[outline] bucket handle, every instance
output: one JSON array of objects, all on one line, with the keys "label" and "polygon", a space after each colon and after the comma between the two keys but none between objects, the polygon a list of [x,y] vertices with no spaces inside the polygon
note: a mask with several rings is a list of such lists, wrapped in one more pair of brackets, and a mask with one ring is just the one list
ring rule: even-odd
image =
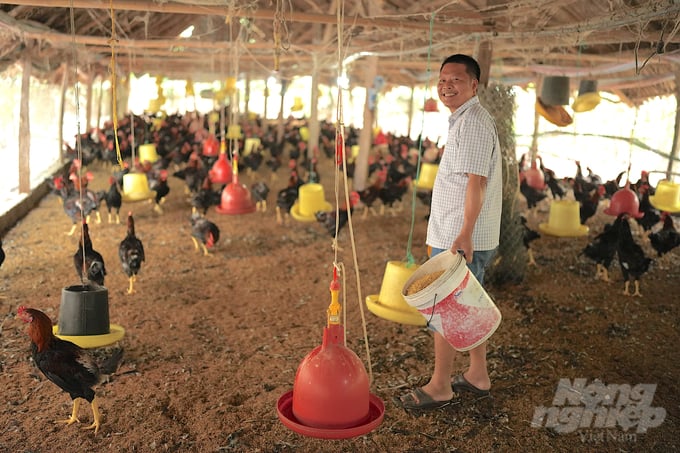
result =
[{"label": "bucket handle", "polygon": [[426,323],[426,327],[430,328],[429,327],[431,322],[434,315],[435,308],[436,304],[437,297],[437,293],[435,293],[434,296],[432,304],[432,310],[429,319],[427,319]]}]

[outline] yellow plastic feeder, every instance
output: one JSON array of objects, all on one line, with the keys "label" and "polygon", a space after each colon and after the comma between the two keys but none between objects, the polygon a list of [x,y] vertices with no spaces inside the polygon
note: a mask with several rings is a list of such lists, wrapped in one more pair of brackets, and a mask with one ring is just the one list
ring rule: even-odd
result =
[{"label": "yellow plastic feeder", "polygon": [[438,165],[436,164],[424,162],[422,163],[419,176],[415,183],[416,188],[421,189],[428,190],[432,190],[434,185],[434,181],[438,170]]},{"label": "yellow plastic feeder", "polygon": [[159,158],[156,148],[155,144],[151,143],[146,144],[139,145],[139,158],[140,162],[147,162],[152,163],[156,162]]},{"label": "yellow plastic feeder", "polygon": [[312,222],[316,221],[315,213],[319,211],[328,211],[332,210],[332,206],[329,202],[325,201],[324,190],[322,185],[317,183],[307,183],[299,187],[298,199],[293,206],[291,210],[291,214],[296,220],[306,222]]},{"label": "yellow plastic feeder", "polygon": [[240,125],[233,124],[228,126],[228,128],[226,138],[232,140],[237,140],[241,138],[241,129]]},{"label": "yellow plastic feeder", "polygon": [[650,203],[658,210],[672,213],[676,212],[680,212],[680,184],[673,183],[667,180],[661,180],[658,184],[654,195],[650,196],[649,199]]},{"label": "yellow plastic feeder", "polygon": [[261,139],[259,138],[254,138],[250,137],[252,138],[246,138],[244,142],[244,149],[242,153],[243,156],[250,154],[253,151],[259,148],[261,144]]},{"label": "yellow plastic feeder", "polygon": [[146,200],[155,197],[156,192],[150,189],[149,186],[147,176],[145,173],[128,173],[123,176],[123,187],[122,200],[128,202],[132,202]]},{"label": "yellow plastic feeder", "polygon": [[539,224],[539,230],[543,233],[554,236],[561,237],[575,237],[587,235],[589,231],[588,226],[580,224],[579,203],[574,200],[556,200],[551,203],[548,223],[543,223]]},{"label": "yellow plastic feeder", "polygon": [[418,265],[413,264],[409,267],[406,262],[392,261],[388,261],[386,267],[379,295],[370,295],[366,297],[366,303],[369,310],[376,315],[387,320],[399,323],[411,325],[422,326],[426,325],[426,320],[418,310],[408,304],[402,295],[402,289],[405,283],[418,268]]}]

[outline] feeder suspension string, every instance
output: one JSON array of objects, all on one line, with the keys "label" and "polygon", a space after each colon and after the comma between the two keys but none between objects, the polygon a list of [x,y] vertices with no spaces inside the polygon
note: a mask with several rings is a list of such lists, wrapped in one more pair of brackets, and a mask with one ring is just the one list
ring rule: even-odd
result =
[{"label": "feeder suspension string", "polygon": [[[74,89],[75,105],[76,127],[76,146],[77,156],[79,163],[77,167],[77,173],[79,193],[79,207],[81,222],[80,241],[83,245],[82,249],[83,259],[83,269],[80,269],[81,273],[81,283],[84,283],[83,276],[87,278],[87,274],[84,269],[86,260],[85,258],[84,235],[84,231],[83,222],[85,218],[83,207],[82,169],[82,150],[80,120],[79,95],[78,66],[77,51],[75,37],[75,24],[73,0],[70,0],[70,22],[72,42],[72,48],[74,72]],[[64,77],[67,77],[67,72],[64,70]]]},{"label": "feeder suspension string", "polygon": [[[340,86],[338,86],[337,117],[338,125],[336,131],[336,165],[338,162],[338,149],[340,150],[342,166],[342,172],[344,187],[345,204],[348,217],[348,226],[357,286],[357,292],[359,308],[362,322],[362,326],[369,378],[369,382],[372,383],[373,379],[372,367],[365,314],[362,302],[362,296],[361,285],[358,261],[352,221],[352,210],[350,205],[349,194],[344,137],[342,130],[343,120],[342,111],[342,95]],[[343,50],[343,40],[342,40],[344,17],[344,2],[337,2],[338,54],[338,62],[339,74],[342,74]],[[337,247],[337,240],[339,225],[339,217],[338,213],[339,209],[339,190],[338,171],[335,171],[336,226],[336,234],[333,242],[335,257],[334,263],[337,263],[338,248]],[[338,138],[342,139],[342,143],[338,144]],[[346,310],[344,310],[344,319],[346,320]],[[346,294],[343,294],[343,300],[346,300]],[[343,281],[346,275],[343,271]],[[346,326],[346,322],[342,326]]]},{"label": "feeder suspension string", "polygon": [[[115,46],[117,42],[115,27],[115,13],[113,5],[113,0],[110,0],[111,30],[111,37],[109,41],[111,49],[110,69],[111,75],[111,88],[112,118],[114,139],[117,161],[122,171],[124,169],[123,160],[121,154],[118,137],[117,100],[116,62],[115,55]],[[134,133],[134,123],[133,125],[133,135]]]}]

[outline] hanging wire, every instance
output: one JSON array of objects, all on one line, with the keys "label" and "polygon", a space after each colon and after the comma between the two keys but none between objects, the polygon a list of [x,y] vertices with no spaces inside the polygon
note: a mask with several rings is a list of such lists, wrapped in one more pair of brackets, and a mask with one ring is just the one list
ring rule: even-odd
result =
[{"label": "hanging wire", "polygon": [[118,137],[117,100],[116,60],[115,47],[117,42],[116,33],[115,13],[113,5],[113,0],[110,0],[111,30],[111,38],[108,40],[111,48],[110,68],[111,76],[112,115],[113,131],[117,160],[118,163],[122,171],[124,168],[123,159],[122,159]]},{"label": "hanging wire", "polygon": [[[412,266],[415,264],[415,260],[412,254],[412,249],[413,235],[415,223],[416,194],[417,189],[412,190],[411,217],[411,222],[407,245],[406,256],[406,264],[407,268]],[[423,107],[430,94],[431,88],[431,59],[435,13],[430,16],[429,33],[429,42],[427,58],[427,72],[428,76],[427,81],[427,89],[423,97]],[[420,176],[423,140],[423,135],[425,119],[425,113],[424,110],[421,119],[421,131],[418,146],[418,155],[416,177],[417,182]]]},{"label": "hanging wire", "polygon": [[[86,261],[85,257],[84,236],[84,230],[83,223],[85,218],[83,208],[82,166],[82,149],[80,119],[80,112],[79,101],[80,97],[78,75],[78,63],[77,54],[75,24],[73,0],[70,0],[70,21],[72,44],[72,50],[74,74],[74,87],[75,105],[76,127],[76,145],[77,157],[80,164],[77,167],[77,172],[79,195],[79,206],[81,222],[80,240],[83,245],[82,249],[83,267],[81,270],[81,283],[84,284],[87,277],[85,270]],[[67,77],[66,70],[63,77]]]},{"label": "hanging wire", "polygon": [[[337,118],[335,156],[337,164],[342,163],[342,180],[344,184],[344,195],[348,218],[348,225],[357,289],[358,302],[362,323],[362,327],[369,379],[369,383],[373,382],[372,365],[364,310],[358,261],[352,221],[352,215],[350,203],[346,159],[346,151],[344,139],[343,110],[341,89],[338,84]],[[344,2],[338,2],[336,10],[337,15],[338,45],[338,76],[343,75],[343,56],[346,52],[343,47]],[[336,224],[336,234],[333,241],[334,249],[334,269],[341,269],[343,277],[343,287],[346,288],[346,275],[344,271],[344,265],[337,263],[338,254],[337,239],[339,227],[339,191],[340,183],[337,169],[335,175]],[[343,329],[346,329],[346,310],[343,310]],[[343,303],[346,308],[346,291],[343,291]],[[346,346],[346,335],[343,335],[345,339]]]}]

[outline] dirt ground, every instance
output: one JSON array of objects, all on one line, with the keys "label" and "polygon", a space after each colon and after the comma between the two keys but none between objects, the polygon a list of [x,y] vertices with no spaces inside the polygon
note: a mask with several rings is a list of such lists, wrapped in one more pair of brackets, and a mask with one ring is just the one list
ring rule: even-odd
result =
[{"label": "dirt ground", "polygon": [[[384,419],[372,432],[345,439],[321,439],[302,435],[286,427],[277,416],[277,399],[293,389],[297,366],[322,340],[334,258],[330,236],[319,224],[290,220],[284,226],[275,223],[275,192],[286,184],[284,177],[270,183],[268,169],[260,175],[240,177],[243,185],[264,178],[272,188],[267,212],[233,216],[207,212],[222,230],[217,249],[208,258],[195,251],[190,236],[190,208],[180,180],[170,177],[171,191],[161,216],[147,202],[124,203],[121,215],[132,209],[147,255],[133,295],[126,295],[127,283],[117,256],[117,247],[125,235],[125,223],[91,223],[93,245],[106,259],[111,322],[124,326],[124,362],[109,383],[98,387],[103,425],[98,433],[52,423],[70,414],[70,397],[44,378],[32,363],[24,324],[14,317],[19,304],[43,310],[57,323],[62,288],[78,283],[72,262],[79,235],[65,235],[72,225],[53,194],[47,197],[2,239],[7,258],[0,272],[2,315],[0,353],[2,404],[0,411],[0,451],[5,452],[218,452],[454,452],[668,452],[680,450],[678,365],[680,266],[680,250],[657,260],[642,281],[640,298],[622,296],[623,283],[617,261],[611,268],[612,284],[594,280],[595,266],[578,253],[610,217],[600,212],[590,222],[591,236],[573,239],[544,236],[533,243],[538,266],[529,268],[522,284],[488,288],[503,314],[503,322],[490,340],[488,357],[493,387],[491,397],[478,399],[462,394],[444,409],[416,415],[407,413],[392,400],[412,387],[424,384],[430,375],[433,355],[431,334],[426,328],[396,323],[373,315],[363,303],[367,295],[379,293],[387,261],[405,261],[413,216],[412,254],[420,264],[425,260],[425,207],[418,201],[412,215],[409,195],[405,209],[395,215],[361,217],[356,212],[352,220],[360,280],[356,278],[349,228],[340,232],[338,260],[346,270],[347,345],[369,369],[364,340],[362,310],[370,349],[371,392],[385,404]],[[632,389],[629,402],[640,400],[639,390],[655,388],[650,406],[658,418],[645,432],[639,419],[647,412],[626,406],[610,410],[610,427],[599,427],[582,417],[580,427],[565,428],[570,414],[585,409],[578,401],[567,408],[553,405],[559,381],[579,379]],[[547,427],[545,418],[531,426],[539,408],[552,408],[561,418],[558,428]],[[326,200],[334,204],[334,183],[329,161],[323,163],[322,176]],[[93,189],[106,188],[108,171],[94,166]],[[547,203],[529,223],[534,227],[549,217]],[[90,408],[84,405],[80,411],[81,427],[92,422]],[[463,352],[456,360],[458,370],[465,370],[468,357]]]}]

